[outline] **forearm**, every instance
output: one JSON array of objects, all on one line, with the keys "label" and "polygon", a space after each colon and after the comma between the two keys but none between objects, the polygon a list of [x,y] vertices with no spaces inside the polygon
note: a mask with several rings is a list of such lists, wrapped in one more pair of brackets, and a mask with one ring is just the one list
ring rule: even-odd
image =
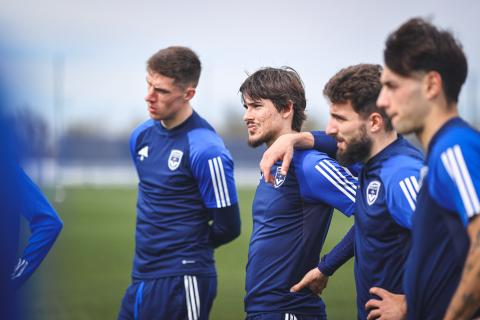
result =
[{"label": "forearm", "polygon": [[213,222],[210,227],[210,242],[215,248],[227,243],[237,238],[240,234],[241,225],[239,207],[237,203],[233,205],[225,208],[215,209],[210,209]]},{"label": "forearm", "polygon": [[465,263],[460,282],[453,297],[445,315],[445,319],[470,319],[475,312],[480,306],[480,220],[478,217],[471,221],[468,228],[471,240],[469,252]]},{"label": "forearm", "polygon": [[31,222],[31,235],[27,246],[24,251],[22,256],[19,261],[12,274],[12,278],[17,288],[21,286],[36,270],[45,258],[55,242],[61,230],[63,225],[60,219],[47,215],[37,215]]},{"label": "forearm", "polygon": [[336,159],[337,145],[336,140],[332,137],[326,134],[325,131],[314,131],[310,132],[310,134],[313,139],[313,143],[311,147],[309,148],[314,148],[314,149],[327,154],[330,158]]},{"label": "forearm", "polygon": [[340,242],[327,254],[323,256],[318,266],[318,267],[323,274],[330,276],[340,267],[350,259],[354,256],[354,240],[355,230],[353,225],[351,228]]},{"label": "forearm", "polygon": [[313,134],[310,132],[298,132],[300,133],[295,133],[289,134],[292,140],[292,145],[293,143],[294,148],[301,149],[310,149],[314,147],[314,142],[315,142]]},{"label": "forearm", "polygon": [[27,280],[40,264],[49,252],[58,236],[62,228],[63,224],[55,210],[50,204],[41,191],[25,173],[21,170],[20,172],[21,184],[20,194],[21,192],[22,213],[29,223],[30,234],[27,245],[24,250],[19,262],[12,275],[12,277],[17,287]]}]

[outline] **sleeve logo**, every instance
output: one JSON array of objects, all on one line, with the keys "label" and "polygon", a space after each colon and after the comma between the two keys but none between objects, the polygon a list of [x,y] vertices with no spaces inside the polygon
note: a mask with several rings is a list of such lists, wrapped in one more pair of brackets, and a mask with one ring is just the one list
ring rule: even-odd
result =
[{"label": "sleeve logo", "polygon": [[148,158],[148,148],[149,150],[148,146],[146,146],[144,147],[138,151],[138,158],[141,160],[139,161],[144,161],[145,158]]},{"label": "sleeve logo", "polygon": [[366,192],[367,200],[368,205],[372,205],[376,200],[378,196],[381,183],[378,181],[373,181],[368,184]]},{"label": "sleeve logo", "polygon": [[173,171],[177,169],[179,167],[181,160],[183,156],[183,152],[179,150],[175,149],[172,149],[168,161],[168,166],[171,171]]}]

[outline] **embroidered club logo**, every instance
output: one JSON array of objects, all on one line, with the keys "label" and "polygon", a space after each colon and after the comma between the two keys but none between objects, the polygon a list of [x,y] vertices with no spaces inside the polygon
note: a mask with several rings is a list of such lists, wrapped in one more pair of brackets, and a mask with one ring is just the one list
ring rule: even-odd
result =
[{"label": "embroidered club logo", "polygon": [[144,147],[138,151],[138,154],[140,161],[144,161],[145,158],[148,158],[148,146],[146,146]]},{"label": "embroidered club logo", "polygon": [[369,183],[366,191],[367,201],[368,205],[372,205],[376,200],[378,196],[381,183],[378,181],[373,181]]},{"label": "embroidered club logo", "polygon": [[277,167],[275,177],[275,181],[274,186],[275,188],[279,188],[285,182],[286,176],[280,173],[281,169],[281,167]]},{"label": "embroidered club logo", "polygon": [[175,149],[172,149],[168,161],[168,166],[171,171],[172,171],[176,170],[179,166],[183,155],[183,152],[179,150]]}]

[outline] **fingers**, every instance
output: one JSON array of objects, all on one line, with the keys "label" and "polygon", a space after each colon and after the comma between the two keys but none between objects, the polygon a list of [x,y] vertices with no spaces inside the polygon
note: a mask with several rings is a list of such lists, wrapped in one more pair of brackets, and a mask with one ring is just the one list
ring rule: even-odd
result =
[{"label": "fingers", "polygon": [[294,285],[290,290],[290,292],[298,292],[307,286],[308,283],[307,282],[304,277],[300,282]]},{"label": "fingers", "polygon": [[280,173],[285,176],[286,176],[292,159],[293,157],[293,149],[287,149],[284,155],[282,160],[282,164]]},{"label": "fingers", "polygon": [[300,282],[293,286],[290,290],[292,292],[298,292],[304,288],[310,285],[312,281],[311,272],[313,271],[309,271],[302,279]]},{"label": "fingers", "polygon": [[383,299],[393,294],[390,293],[390,292],[384,289],[377,287],[371,287],[369,291],[370,293],[376,295],[382,299]]},{"label": "fingers", "polygon": [[274,183],[274,178],[271,173],[271,169],[274,165],[277,160],[283,161],[280,171],[281,174],[286,175],[288,171],[291,160],[293,156],[294,140],[293,135],[287,134],[279,137],[265,152],[260,163],[260,169],[264,178],[265,182],[270,183]]},{"label": "fingers", "polygon": [[370,311],[367,317],[367,320],[372,320],[377,319],[381,317],[381,311],[379,309],[375,309],[371,311]]},{"label": "fingers", "polygon": [[367,310],[379,308],[382,302],[381,300],[371,299],[365,304],[365,309]]},{"label": "fingers", "polygon": [[318,295],[320,295],[323,291],[326,286],[321,285],[317,284],[311,284],[309,287],[312,292]]},{"label": "fingers", "polygon": [[274,164],[276,160],[272,157],[271,158],[270,154],[268,149],[264,154],[260,163],[260,168],[265,182],[270,183],[273,181],[272,177],[270,173],[271,168]]}]

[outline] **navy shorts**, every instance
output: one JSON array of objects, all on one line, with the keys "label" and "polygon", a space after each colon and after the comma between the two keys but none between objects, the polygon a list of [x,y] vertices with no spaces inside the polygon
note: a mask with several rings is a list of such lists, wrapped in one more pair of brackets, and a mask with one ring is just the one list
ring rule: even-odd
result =
[{"label": "navy shorts", "polygon": [[305,315],[289,313],[258,313],[260,314],[247,315],[246,320],[323,320],[327,318],[325,316]]},{"label": "navy shorts", "polygon": [[127,289],[123,299],[120,311],[118,316],[118,320],[145,320],[149,319],[182,320],[207,320],[215,297],[217,288],[217,281],[216,277],[206,277],[190,275],[169,277],[148,280],[144,280],[134,281]]}]

